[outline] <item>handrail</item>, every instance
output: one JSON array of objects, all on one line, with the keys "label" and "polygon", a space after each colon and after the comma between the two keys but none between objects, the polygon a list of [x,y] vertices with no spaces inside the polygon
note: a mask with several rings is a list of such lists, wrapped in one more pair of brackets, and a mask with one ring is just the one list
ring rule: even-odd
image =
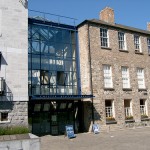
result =
[{"label": "handrail", "polygon": [[41,17],[46,21],[49,21],[47,20],[51,21],[56,21],[51,18],[53,17],[50,17],[50,20],[49,20],[47,16],[50,16],[57,17],[57,22],[60,23],[66,23],[69,21],[63,22],[60,21],[61,18],[71,20],[73,20],[73,24],[75,27],[75,21],[78,19],[74,18],[61,15],[54,14],[46,12],[39,11],[30,9],[28,9],[29,13],[31,12],[32,14],[33,12],[33,15],[28,14],[30,15],[28,16],[31,17],[34,15],[33,19],[34,18],[37,17],[35,14],[38,13],[38,17]]}]

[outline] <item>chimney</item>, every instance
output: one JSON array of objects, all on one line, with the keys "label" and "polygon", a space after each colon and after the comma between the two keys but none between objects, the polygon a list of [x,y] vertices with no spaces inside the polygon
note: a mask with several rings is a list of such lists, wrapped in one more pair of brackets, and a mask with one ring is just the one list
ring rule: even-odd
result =
[{"label": "chimney", "polygon": [[100,13],[100,20],[110,23],[114,23],[112,24],[116,23],[114,21],[114,10],[112,8],[108,7],[104,8]]},{"label": "chimney", "polygon": [[148,22],[147,25],[147,30],[150,31],[150,22]]}]

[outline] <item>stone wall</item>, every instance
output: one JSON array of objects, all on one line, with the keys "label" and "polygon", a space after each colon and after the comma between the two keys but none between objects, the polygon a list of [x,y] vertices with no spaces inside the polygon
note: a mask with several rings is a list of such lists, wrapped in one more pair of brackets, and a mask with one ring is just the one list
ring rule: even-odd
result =
[{"label": "stone wall", "polygon": [[[140,106],[140,99],[144,99],[147,100],[148,115],[150,116],[150,81],[149,77],[150,73],[150,57],[148,53],[147,42],[147,37],[149,36],[141,33],[136,33],[132,31],[117,29],[110,26],[92,24],[92,22],[89,26],[89,36],[90,44],[88,41],[88,24],[85,23],[78,28],[79,34],[80,63],[81,71],[81,84],[82,90],[86,93],[90,92],[90,88],[92,87],[94,97],[95,95],[93,106],[94,104],[94,109],[95,121],[105,127],[106,123],[105,104],[105,100],[114,100],[114,105],[115,117],[118,127],[126,125],[125,121],[124,104],[124,100],[128,99],[132,101],[132,107],[135,123],[141,123]],[[103,64],[111,65],[112,69],[113,86],[113,90],[105,90],[104,87],[103,68]],[[131,89],[130,91],[126,91],[122,89],[122,83],[121,66],[125,66],[129,67]],[[109,49],[101,48],[100,39],[100,26],[108,29],[110,47],[109,45]],[[137,72],[137,67],[143,68],[144,70],[145,79],[146,91],[138,90]],[[124,32],[126,36],[127,50],[129,51],[125,52],[119,51],[118,38],[118,31]],[[142,50],[142,54],[135,54],[134,41],[134,34],[138,34],[141,39]],[[92,86],[91,87],[90,83],[89,77],[92,77]],[[90,46],[90,57],[88,57],[89,53],[89,44]],[[90,60],[91,62],[91,73],[89,72],[90,68]]]},{"label": "stone wall", "polygon": [[[0,73],[0,77],[4,78],[5,83],[5,87],[3,95],[0,95],[0,111],[4,111],[8,111],[9,119],[11,125],[12,122],[12,125],[17,124],[26,124],[27,126],[27,112],[28,90],[28,12],[27,5],[28,1],[26,0],[18,1],[20,0],[0,0],[0,48],[1,56]],[[7,107],[5,107],[5,110],[2,104],[6,103],[7,102],[9,103]],[[9,110],[10,105],[9,104],[11,104],[14,106],[10,109]],[[4,125],[4,123],[1,124]]]},{"label": "stone wall", "polygon": [[26,126],[27,128],[28,124],[28,102],[21,102],[17,101],[19,102],[0,102],[0,114],[4,112],[7,112],[8,114],[8,121],[5,121],[1,122],[0,120],[0,127],[13,126]]}]

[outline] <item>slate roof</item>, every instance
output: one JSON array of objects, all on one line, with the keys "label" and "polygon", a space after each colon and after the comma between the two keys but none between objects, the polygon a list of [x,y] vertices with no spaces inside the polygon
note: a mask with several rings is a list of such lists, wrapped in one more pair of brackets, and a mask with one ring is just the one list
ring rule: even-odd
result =
[{"label": "slate roof", "polygon": [[83,25],[85,24],[89,24],[87,23],[91,24],[102,25],[111,27],[115,28],[120,29],[131,31],[143,34],[150,35],[150,31],[146,30],[144,30],[132,27],[119,24],[114,23],[114,24],[106,22],[101,20],[96,19],[92,19],[90,20],[86,20],[80,23],[77,27],[78,28]]}]

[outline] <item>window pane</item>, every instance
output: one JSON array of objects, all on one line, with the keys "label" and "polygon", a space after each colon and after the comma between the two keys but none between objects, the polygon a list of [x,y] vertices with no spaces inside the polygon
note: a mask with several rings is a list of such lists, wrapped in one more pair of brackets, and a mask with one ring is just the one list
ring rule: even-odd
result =
[{"label": "window pane", "polygon": [[122,70],[122,76],[123,88],[130,88],[130,83],[129,76],[129,72],[127,67],[123,67],[121,68]]},{"label": "window pane", "polygon": [[40,55],[32,55],[32,69],[40,69]]},{"label": "window pane", "polygon": [[1,113],[1,121],[8,121],[8,113]]},{"label": "window pane", "polygon": [[142,68],[138,68],[137,71],[138,84],[139,88],[145,88],[144,74],[144,70]]},{"label": "window pane", "polygon": [[112,77],[111,70],[111,66],[107,65],[103,65],[104,79],[104,87],[109,88],[113,87],[112,86]]},{"label": "window pane", "polygon": [[41,104],[35,104],[34,107],[34,111],[40,111],[41,109]]},{"label": "window pane", "polygon": [[107,31],[108,33],[107,29],[100,28],[100,32],[101,40],[101,46],[106,47],[108,47],[108,42]]},{"label": "window pane", "polygon": [[57,71],[57,84],[60,85],[64,85],[65,83],[65,78],[66,76],[64,72],[62,71]]}]

